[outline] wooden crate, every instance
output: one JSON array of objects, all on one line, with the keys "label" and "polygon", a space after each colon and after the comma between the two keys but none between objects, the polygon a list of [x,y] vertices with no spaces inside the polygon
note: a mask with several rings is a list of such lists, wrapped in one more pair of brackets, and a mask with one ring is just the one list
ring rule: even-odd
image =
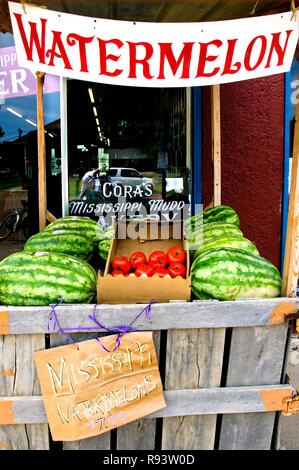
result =
[{"label": "wooden crate", "polygon": [[[137,329],[153,331],[167,407],[151,415],[96,437],[73,442],[53,443],[50,436],[34,363],[33,351],[68,343],[61,333],[48,333],[48,323],[49,307],[0,307],[0,345],[1,351],[0,374],[0,450],[88,449],[101,450],[133,450],[210,450],[214,449],[245,450],[270,449],[277,430],[276,422],[282,408],[283,398],[292,395],[294,387],[283,380],[290,330],[288,315],[294,313],[298,306],[298,300],[289,298],[243,300],[228,302],[213,301],[173,302],[153,305],[150,321],[142,314],[134,324]],[[96,318],[106,327],[112,327],[118,324],[128,324],[141,312],[143,305],[97,305]],[[57,317],[63,328],[84,328],[94,326],[88,316],[93,311],[93,305],[64,305],[56,308]],[[71,336],[73,340],[80,341],[104,334],[98,330],[91,330],[87,333],[74,331]]]}]

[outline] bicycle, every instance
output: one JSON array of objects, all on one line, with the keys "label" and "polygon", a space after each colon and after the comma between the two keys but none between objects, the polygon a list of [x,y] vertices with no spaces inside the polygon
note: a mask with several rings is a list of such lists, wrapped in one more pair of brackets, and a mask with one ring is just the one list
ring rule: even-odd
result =
[{"label": "bicycle", "polygon": [[24,209],[19,210],[15,210],[11,212],[4,216],[0,222],[0,241],[7,239],[11,234],[22,229],[26,241],[29,237],[29,225],[28,210],[28,206],[27,201],[21,199],[21,203]]}]

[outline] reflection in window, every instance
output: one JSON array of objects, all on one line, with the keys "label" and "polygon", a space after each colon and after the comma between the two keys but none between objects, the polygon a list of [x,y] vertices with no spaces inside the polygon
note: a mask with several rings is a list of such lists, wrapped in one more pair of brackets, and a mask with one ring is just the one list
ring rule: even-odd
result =
[{"label": "reflection in window", "polygon": [[[162,89],[115,86],[68,80],[68,118],[69,172],[69,214],[82,214],[95,217],[110,217],[110,223],[118,214],[118,199],[121,195],[130,203],[142,203],[148,216],[158,210],[161,216],[161,209],[170,207],[170,202],[175,201],[173,208],[180,202],[180,207],[190,201],[190,170],[186,154],[186,89]],[[87,171],[99,169],[95,179],[94,187],[82,196],[82,178]],[[86,204],[75,204],[81,198]]]},{"label": "reflection in window", "polygon": [[[36,88],[36,75],[29,70],[19,66],[13,37],[10,33],[0,34],[0,179],[0,219],[13,210],[22,210],[23,206],[22,200],[27,202],[29,213],[29,224],[27,236],[38,231],[37,147],[37,111]],[[53,190],[57,183],[53,181],[54,175],[58,180],[60,171],[60,120],[59,97],[59,78],[45,74],[43,103],[44,111],[46,149],[47,155],[48,209],[53,212],[57,204],[56,200],[59,195],[59,190],[54,197]],[[0,237],[0,260],[12,252],[22,250],[25,242],[25,234],[21,228],[3,241]],[[6,231],[6,227],[2,226],[2,231]],[[61,198],[58,202],[60,208],[61,204]]]}]

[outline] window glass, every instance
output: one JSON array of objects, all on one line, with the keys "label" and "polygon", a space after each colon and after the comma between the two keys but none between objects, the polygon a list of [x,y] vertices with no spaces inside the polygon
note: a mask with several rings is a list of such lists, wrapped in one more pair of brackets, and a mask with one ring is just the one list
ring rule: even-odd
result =
[{"label": "window glass", "polygon": [[[36,76],[29,70],[19,66],[13,37],[10,33],[1,34],[0,33],[0,222],[7,215],[13,211],[21,212],[19,225],[15,226],[18,216],[10,216],[4,223],[0,224],[0,259],[15,251],[19,251],[23,249],[26,237],[38,231],[37,142],[37,111],[36,88]],[[59,196],[57,189],[60,170],[60,120],[59,97],[59,78],[48,74],[45,76],[43,101],[47,160],[47,185],[48,209],[54,212]],[[61,208],[61,196],[58,202]]]},{"label": "window glass", "polygon": [[[69,213],[73,215],[86,215],[109,225],[116,218],[124,215],[122,209],[126,208],[126,216],[153,216],[157,218],[171,220],[179,214],[175,212],[190,202],[190,165],[187,157],[186,100],[186,89],[162,89],[105,85],[72,80],[67,80],[68,123]],[[83,176],[89,171],[94,171],[94,180],[92,184],[85,184]]]},{"label": "window glass", "polygon": [[289,164],[289,190],[290,188],[290,183],[292,164],[293,149],[294,133],[296,107],[298,100],[298,95],[299,73],[299,65],[296,59],[294,57],[292,64],[290,75],[290,133],[290,144],[289,151],[290,155]]},{"label": "window glass", "polygon": [[117,169],[109,169],[106,171],[106,175],[109,176],[116,176],[117,172]]},{"label": "window glass", "polygon": [[137,172],[137,171],[130,169],[122,169],[121,172],[121,176],[124,177],[131,177],[135,178],[139,177],[140,179],[140,173]]}]

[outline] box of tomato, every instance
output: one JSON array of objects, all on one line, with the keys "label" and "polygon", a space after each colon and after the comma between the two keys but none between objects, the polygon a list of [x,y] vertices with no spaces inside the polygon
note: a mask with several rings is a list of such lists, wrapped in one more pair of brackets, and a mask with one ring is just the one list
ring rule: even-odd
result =
[{"label": "box of tomato", "polygon": [[117,304],[147,303],[152,300],[156,302],[167,302],[171,300],[183,300],[190,301],[191,291],[190,257],[187,243],[184,237],[184,227],[182,221],[172,222],[162,222],[151,219],[119,221],[115,226],[115,231],[109,252],[104,273],[99,273],[98,292],[98,303]]}]

